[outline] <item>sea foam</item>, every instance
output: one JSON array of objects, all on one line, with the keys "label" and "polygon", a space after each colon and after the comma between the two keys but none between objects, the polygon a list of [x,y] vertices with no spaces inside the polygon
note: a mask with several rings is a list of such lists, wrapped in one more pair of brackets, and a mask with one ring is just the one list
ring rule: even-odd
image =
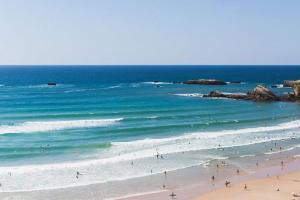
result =
[{"label": "sea foam", "polygon": [[83,128],[101,127],[104,126],[112,125],[122,120],[122,118],[118,118],[116,119],[98,119],[78,120],[74,120],[52,121],[31,121],[20,123],[19,123],[12,125],[1,125],[0,128],[0,134],[17,133],[23,133],[42,132],[53,131],[66,129]]}]

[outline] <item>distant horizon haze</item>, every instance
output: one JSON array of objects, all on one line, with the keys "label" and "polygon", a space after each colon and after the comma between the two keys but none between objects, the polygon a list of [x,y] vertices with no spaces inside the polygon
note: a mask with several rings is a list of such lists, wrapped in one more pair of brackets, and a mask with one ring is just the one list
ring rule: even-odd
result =
[{"label": "distant horizon haze", "polygon": [[187,0],[144,1],[136,0],[75,0],[71,2],[66,0],[55,1],[47,0],[42,1],[34,0],[12,0],[10,1],[0,1],[0,65],[113,65],[300,65],[300,59],[300,11],[300,1],[292,0],[239,1],[235,0],[224,1],[220,0]]}]

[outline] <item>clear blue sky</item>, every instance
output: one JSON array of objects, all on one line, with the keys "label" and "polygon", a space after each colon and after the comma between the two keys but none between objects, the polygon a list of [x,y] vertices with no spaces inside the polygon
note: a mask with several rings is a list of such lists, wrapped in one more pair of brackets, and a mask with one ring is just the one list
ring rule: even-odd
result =
[{"label": "clear blue sky", "polygon": [[158,0],[0,0],[0,64],[300,64],[300,0],[295,0]]}]

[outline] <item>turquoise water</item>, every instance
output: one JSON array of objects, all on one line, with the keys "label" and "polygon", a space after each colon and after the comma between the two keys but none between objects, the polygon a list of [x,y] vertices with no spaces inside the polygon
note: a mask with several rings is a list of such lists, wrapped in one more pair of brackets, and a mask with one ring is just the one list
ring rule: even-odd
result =
[{"label": "turquoise water", "polygon": [[[0,189],[4,191],[21,190],[31,190],[44,188],[65,187],[147,175],[151,169],[158,173],[167,170],[172,170],[200,164],[216,158],[254,154],[268,152],[263,147],[255,146],[264,142],[281,141],[290,149],[299,145],[300,109],[299,104],[282,102],[270,103],[260,103],[223,99],[205,99],[200,96],[214,90],[235,93],[245,93],[261,83],[266,85],[281,84],[283,80],[300,78],[300,68],[280,66],[171,66],[160,67],[156,66],[112,66],[108,67],[86,66],[66,66],[58,67],[44,66],[27,67],[0,67],[0,173],[14,173],[20,182],[16,184],[13,179],[3,179],[7,183]],[[186,80],[200,78],[214,78],[226,81],[242,81],[242,84],[230,84],[223,86],[210,86],[186,85],[177,83]],[[227,148],[240,146],[240,152],[223,154],[215,150],[220,146]],[[190,151],[200,151],[199,155],[195,157],[177,159],[176,155]],[[45,176],[47,181],[38,185],[32,184],[21,184],[39,176]],[[78,169],[92,176],[86,176],[77,183],[73,175]],[[162,154],[167,158],[163,162],[153,163],[157,153]],[[278,94],[290,92],[290,88],[277,88],[272,90]],[[46,82],[58,82],[57,86],[48,86]],[[134,168],[130,165],[132,161],[136,164]]]}]

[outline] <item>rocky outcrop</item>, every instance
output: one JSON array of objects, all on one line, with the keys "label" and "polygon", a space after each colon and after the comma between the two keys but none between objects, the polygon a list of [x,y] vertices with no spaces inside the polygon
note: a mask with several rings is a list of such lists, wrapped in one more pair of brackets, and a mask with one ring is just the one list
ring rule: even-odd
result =
[{"label": "rocky outcrop", "polygon": [[226,82],[222,81],[223,80],[209,79],[200,79],[196,80],[191,80],[185,81],[182,83],[187,84],[191,84],[206,85],[226,85]]},{"label": "rocky outcrop", "polygon": [[300,82],[300,80],[285,80],[283,84],[284,87],[292,87],[296,84],[299,84]]},{"label": "rocky outcrop", "polygon": [[[275,95],[275,94],[265,87],[261,85],[257,85],[253,91],[249,92],[246,94],[234,94],[222,93],[218,91],[213,91],[206,95],[203,96],[206,97],[217,97],[234,99],[241,100],[263,101],[296,101],[297,99],[295,95],[294,94],[292,95],[290,94],[285,96],[279,97]],[[300,89],[300,84],[299,87]]]},{"label": "rocky outcrop", "polygon": [[293,85],[292,87],[294,94],[296,98],[300,98],[300,81],[296,81]]},{"label": "rocky outcrop", "polygon": [[248,92],[247,94],[247,98],[251,100],[258,101],[278,101],[279,99],[275,94],[265,87],[261,85],[257,85],[255,89],[251,92]]},{"label": "rocky outcrop", "polygon": [[203,96],[205,97],[218,98],[224,98],[239,99],[247,99],[247,95],[245,94],[236,94],[232,93],[230,94],[226,93],[222,93],[218,91],[213,91],[211,92],[208,94]]}]

